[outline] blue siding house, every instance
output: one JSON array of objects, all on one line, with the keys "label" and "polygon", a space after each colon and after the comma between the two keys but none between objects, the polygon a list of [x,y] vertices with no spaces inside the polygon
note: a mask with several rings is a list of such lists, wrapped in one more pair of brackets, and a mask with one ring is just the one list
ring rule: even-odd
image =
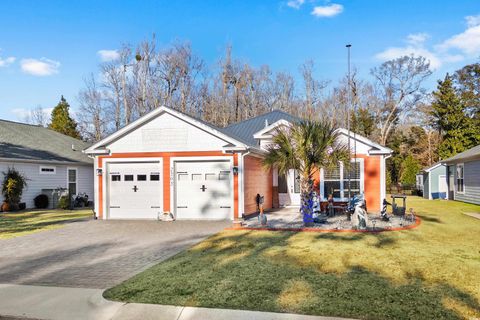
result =
[{"label": "blue siding house", "polygon": [[423,197],[426,199],[447,199],[448,184],[447,183],[447,168],[445,164],[441,163],[437,163],[423,170],[420,174],[422,175],[423,179],[418,179],[419,177],[417,175],[417,181],[421,181],[423,184]]}]

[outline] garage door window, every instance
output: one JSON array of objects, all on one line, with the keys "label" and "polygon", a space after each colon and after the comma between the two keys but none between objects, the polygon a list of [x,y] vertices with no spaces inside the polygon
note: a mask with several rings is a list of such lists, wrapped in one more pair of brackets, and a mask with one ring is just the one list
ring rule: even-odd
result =
[{"label": "garage door window", "polygon": [[178,173],[178,181],[184,181],[188,180],[188,174],[186,173]]},{"label": "garage door window", "polygon": [[221,171],[219,174],[219,180],[229,180],[230,172],[228,171]]},{"label": "garage door window", "polygon": [[192,174],[192,181],[198,181],[202,180],[202,174]]},{"label": "garage door window", "polygon": [[147,179],[147,175],[143,174],[139,175],[137,175],[137,181],[146,181]]},{"label": "garage door window", "polygon": [[217,175],[214,173],[206,173],[205,176],[205,180],[217,180]]},{"label": "garage door window", "polygon": [[111,181],[121,181],[121,175],[120,175],[114,174],[116,175],[111,175]]},{"label": "garage door window", "polygon": [[124,181],[133,181],[134,179],[134,175],[124,175]]},{"label": "garage door window", "polygon": [[150,177],[150,181],[159,181],[160,179],[160,175],[158,174],[151,174]]}]

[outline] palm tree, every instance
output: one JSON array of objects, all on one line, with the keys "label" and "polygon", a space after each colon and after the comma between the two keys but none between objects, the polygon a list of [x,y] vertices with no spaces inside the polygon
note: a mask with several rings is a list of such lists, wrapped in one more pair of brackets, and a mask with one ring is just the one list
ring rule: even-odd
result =
[{"label": "palm tree", "polygon": [[339,165],[337,164],[343,160],[345,164],[349,164],[350,154],[345,144],[340,143],[338,138],[340,133],[336,129],[335,124],[325,118],[319,121],[306,120],[295,123],[290,126],[277,128],[272,140],[272,144],[268,146],[266,155],[263,161],[264,165],[268,168],[277,168],[279,174],[287,174],[290,169],[296,169],[300,174],[301,202],[301,211],[305,225],[311,225],[313,222],[313,175],[321,168],[332,168]]}]

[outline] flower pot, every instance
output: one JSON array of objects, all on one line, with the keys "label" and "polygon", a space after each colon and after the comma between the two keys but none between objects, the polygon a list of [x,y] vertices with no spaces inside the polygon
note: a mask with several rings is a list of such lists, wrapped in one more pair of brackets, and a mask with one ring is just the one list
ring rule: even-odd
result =
[{"label": "flower pot", "polygon": [[0,208],[1,209],[0,211],[6,212],[10,211],[10,204],[7,202],[3,202]]}]

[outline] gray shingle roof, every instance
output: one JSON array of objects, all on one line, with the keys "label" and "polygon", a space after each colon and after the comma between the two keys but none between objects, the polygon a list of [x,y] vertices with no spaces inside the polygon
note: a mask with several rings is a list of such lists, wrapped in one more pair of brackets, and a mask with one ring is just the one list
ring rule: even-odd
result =
[{"label": "gray shingle roof", "polygon": [[463,160],[479,158],[480,160],[480,145],[474,147],[456,155],[447,159],[440,161],[443,163],[453,163],[458,162]]},{"label": "gray shingle roof", "polygon": [[[49,161],[55,161],[71,163],[79,163],[92,164],[93,160],[88,157],[81,151],[91,145],[90,144],[43,127],[4,120],[0,120],[0,158],[6,158],[22,160]],[[75,150],[71,149],[74,144]]]},{"label": "gray shingle roof", "polygon": [[229,125],[221,130],[226,134],[251,146],[257,146],[258,143],[254,137],[255,133],[261,130],[265,127],[265,121],[268,121],[268,126],[280,120],[285,120],[293,123],[301,121],[301,119],[282,111],[278,110],[274,110],[265,114],[263,114],[253,118]]}]

